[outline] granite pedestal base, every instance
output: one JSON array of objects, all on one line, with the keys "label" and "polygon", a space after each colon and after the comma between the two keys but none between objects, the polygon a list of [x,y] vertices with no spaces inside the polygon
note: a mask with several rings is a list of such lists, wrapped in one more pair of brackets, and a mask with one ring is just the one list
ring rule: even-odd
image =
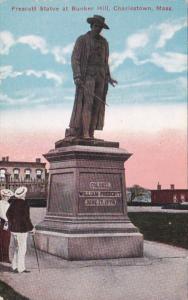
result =
[{"label": "granite pedestal base", "polygon": [[35,241],[42,251],[44,251],[63,258],[69,260],[82,260],[115,258],[132,257],[139,257],[143,255],[143,241],[140,233],[107,233],[99,234],[101,233],[89,234],[68,234],[46,231],[37,231],[37,234],[35,236]]},{"label": "granite pedestal base", "polygon": [[47,213],[43,222],[37,226],[36,240],[36,244],[39,249],[66,259],[77,260],[128,257],[138,257],[143,255],[143,237],[135,226],[130,221],[127,215],[125,177],[124,163],[131,155],[127,151],[114,147],[109,147],[109,143],[107,147],[80,145],[66,146],[57,148],[44,155],[50,163],[48,192]]}]

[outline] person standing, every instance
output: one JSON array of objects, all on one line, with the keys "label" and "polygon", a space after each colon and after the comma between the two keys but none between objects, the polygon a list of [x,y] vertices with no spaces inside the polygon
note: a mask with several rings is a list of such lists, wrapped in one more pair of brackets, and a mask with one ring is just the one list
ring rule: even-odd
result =
[{"label": "person standing", "polygon": [[23,272],[27,273],[29,272],[25,267],[25,258],[27,247],[27,240],[28,232],[34,232],[34,228],[31,222],[30,217],[29,208],[28,204],[25,200],[26,195],[27,191],[27,187],[21,186],[15,192],[15,197],[14,201],[12,201],[7,211],[7,216],[9,224],[9,227],[14,239],[15,245],[16,246],[14,252],[14,254],[12,262],[12,268],[14,272],[22,273]]},{"label": "person standing", "polygon": [[13,196],[13,192],[11,190],[7,189],[2,189],[0,193],[1,194],[0,209],[0,261],[3,262],[10,263],[9,257],[9,253],[10,237],[11,236],[8,225],[8,220],[6,215],[7,209],[8,211],[9,205],[8,200]]},{"label": "person standing", "polygon": [[72,62],[72,66],[74,82],[76,86],[76,91],[74,105],[69,126],[70,127],[66,132],[66,137],[71,136],[76,138],[93,139],[95,130],[102,130],[104,125],[104,120],[106,96],[109,82],[113,87],[118,82],[111,78],[108,61],[109,53],[109,48],[107,40],[100,34],[103,29],[109,29],[108,25],[105,22],[105,18],[95,14],[94,16],[86,20],[90,24],[91,30],[77,39],[73,50],[71,62]]}]

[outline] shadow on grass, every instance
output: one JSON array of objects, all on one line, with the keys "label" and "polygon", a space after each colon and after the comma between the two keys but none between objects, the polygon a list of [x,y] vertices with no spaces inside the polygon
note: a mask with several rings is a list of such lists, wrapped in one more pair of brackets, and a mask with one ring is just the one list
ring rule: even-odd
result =
[{"label": "shadow on grass", "polygon": [[129,212],[128,214],[130,219],[133,223],[133,224],[139,228],[140,232],[144,235],[144,239],[152,241],[156,241],[161,242],[175,246],[184,248],[188,249],[188,214],[176,213],[162,213],[140,212]]},{"label": "shadow on grass", "polygon": [[22,296],[13,290],[10,286],[5,283],[1,281],[0,282],[0,296],[3,297],[3,300],[29,300],[29,298],[27,298],[23,296]]}]

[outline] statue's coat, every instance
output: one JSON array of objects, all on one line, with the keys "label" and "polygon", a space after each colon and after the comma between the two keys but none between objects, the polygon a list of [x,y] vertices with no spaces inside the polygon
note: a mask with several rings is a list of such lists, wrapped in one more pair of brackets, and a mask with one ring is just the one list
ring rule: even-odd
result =
[{"label": "statue's coat", "polygon": [[[90,49],[91,45],[89,32],[84,35],[80,36],[77,40],[74,47],[71,60],[72,64],[73,74],[74,79],[79,78],[84,82],[86,75],[88,60],[90,53]],[[83,87],[78,87],[77,85],[76,89],[75,98],[73,109],[69,126],[72,128],[78,129],[81,128],[81,123],[82,109],[84,98],[84,91]],[[110,76],[109,67],[108,65],[109,49],[107,40],[101,36],[99,37],[104,41],[105,49],[105,61],[106,75],[104,91],[103,95],[103,99],[104,103],[106,102],[106,96],[108,88],[108,80]],[[102,130],[104,125],[105,103],[103,106],[102,104],[98,115],[98,119],[95,130]]]}]

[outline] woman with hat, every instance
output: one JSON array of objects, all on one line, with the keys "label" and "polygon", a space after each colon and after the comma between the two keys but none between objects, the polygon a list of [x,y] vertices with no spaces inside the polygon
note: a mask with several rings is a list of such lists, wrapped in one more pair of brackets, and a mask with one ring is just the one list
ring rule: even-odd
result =
[{"label": "woman with hat", "polygon": [[1,193],[0,210],[0,261],[10,263],[9,256],[9,252],[10,236],[10,232],[8,226],[8,220],[6,215],[7,209],[8,211],[9,205],[8,200],[13,196],[13,192],[11,190],[7,189],[2,189],[0,193]]},{"label": "woman with hat", "polygon": [[26,272],[30,272],[25,269],[25,256],[27,248],[27,240],[28,232],[33,231],[34,229],[30,219],[29,208],[29,207],[25,199],[27,191],[27,187],[22,186],[15,190],[15,197],[14,201],[12,201],[9,208],[7,212],[7,216],[9,223],[9,227],[12,234],[13,235],[16,247],[15,246],[14,256],[12,262],[12,268],[14,272],[22,273],[23,272],[28,273]]}]

